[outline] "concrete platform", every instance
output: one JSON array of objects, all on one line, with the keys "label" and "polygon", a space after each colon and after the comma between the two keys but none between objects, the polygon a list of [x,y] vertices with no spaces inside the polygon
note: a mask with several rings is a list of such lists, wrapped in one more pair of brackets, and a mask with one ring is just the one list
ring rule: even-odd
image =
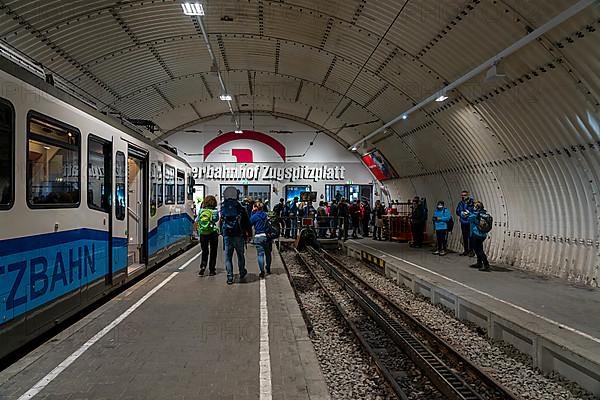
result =
[{"label": "concrete platform", "polygon": [[302,316],[278,254],[274,254],[273,274],[263,281],[259,281],[255,248],[249,245],[246,255],[249,274],[245,282],[227,286],[222,254],[219,255],[217,276],[198,277],[199,250],[197,246],[138,283],[0,373],[0,399],[143,399],[208,399],[212,400],[253,399],[329,399],[327,388]]},{"label": "concrete platform", "polygon": [[363,258],[384,269],[387,276],[428,298],[435,304],[441,304],[453,311],[458,318],[470,321],[485,329],[489,336],[512,344],[523,352],[530,355],[538,368],[545,372],[555,371],[567,378],[576,382],[596,395],[600,396],[600,290],[573,286],[557,279],[544,278],[498,265],[494,266],[491,272],[480,272],[468,267],[475,259],[451,254],[445,257],[434,256],[429,249],[413,249],[403,244],[362,239],[345,241],[345,247],[349,255],[359,258]]}]

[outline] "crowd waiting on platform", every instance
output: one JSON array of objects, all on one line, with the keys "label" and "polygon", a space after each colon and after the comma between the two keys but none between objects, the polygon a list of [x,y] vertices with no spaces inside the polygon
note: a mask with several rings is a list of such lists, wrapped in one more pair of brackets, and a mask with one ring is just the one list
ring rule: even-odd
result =
[{"label": "crowd waiting on platform", "polygon": [[[372,208],[367,200],[350,202],[342,196],[330,202],[320,201],[316,208],[312,201],[300,202],[298,197],[287,203],[282,198],[270,211],[264,201],[247,198],[240,203],[237,188],[231,187],[224,190],[222,207],[217,212],[217,199],[213,196],[206,196],[197,213],[196,224],[202,250],[201,264],[199,274],[203,276],[208,266],[210,276],[215,274],[219,233],[223,236],[228,285],[234,282],[232,258],[234,251],[237,256],[240,279],[246,277],[245,258],[245,245],[251,239],[256,248],[261,279],[270,274],[272,246],[272,241],[279,236],[296,239],[301,227],[310,227],[315,230],[319,239],[330,239],[347,240],[351,231],[351,238],[367,238],[372,236],[373,240],[383,240],[384,217],[390,212],[378,199]],[[482,246],[493,224],[493,219],[486,211],[482,202],[473,200],[468,191],[464,191],[453,215],[443,201],[438,201],[431,220],[435,234],[436,248],[433,254],[443,256],[447,254],[448,234],[454,230],[454,216],[459,221],[464,250],[459,256],[477,257],[477,263],[470,266],[483,271],[489,271],[489,262]],[[416,248],[423,247],[424,235],[429,218],[426,200],[416,197],[412,201],[409,218],[412,239],[409,246]]]}]

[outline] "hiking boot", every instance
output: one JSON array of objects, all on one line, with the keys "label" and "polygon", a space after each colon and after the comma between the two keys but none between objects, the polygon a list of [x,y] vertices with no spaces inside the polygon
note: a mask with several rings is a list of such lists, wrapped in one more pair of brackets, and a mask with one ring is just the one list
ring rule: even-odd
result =
[{"label": "hiking boot", "polygon": [[216,271],[215,270],[211,270],[210,272],[209,270],[209,276],[214,276],[216,275]]},{"label": "hiking boot", "polygon": [[439,253],[440,256],[444,256],[448,253],[444,250],[443,250]]},{"label": "hiking boot", "polygon": [[271,275],[271,269],[270,268],[266,270],[266,274],[269,275]]},{"label": "hiking boot", "polygon": [[482,268],[482,265],[477,263],[478,264],[473,264],[468,267],[472,268],[478,268],[476,269]]},{"label": "hiking boot", "polygon": [[232,285],[234,281],[232,280],[234,279],[229,279],[228,277],[227,281],[227,285]]},{"label": "hiking boot", "polygon": [[478,270],[483,272],[487,272],[490,271],[490,266],[488,265],[485,265],[481,266]]},{"label": "hiking boot", "polygon": [[264,278],[265,277],[265,273],[264,272],[260,272],[259,274],[259,278]]},{"label": "hiking boot", "polygon": [[470,251],[468,254],[469,257],[475,257],[475,255],[474,251]]},{"label": "hiking boot", "polygon": [[247,271],[245,271],[239,274],[240,281],[241,280],[242,280],[246,277],[247,273]]},{"label": "hiking boot", "polygon": [[431,254],[436,255],[440,255],[440,251],[438,250],[435,251]]},{"label": "hiking boot", "polygon": [[199,275],[202,276],[204,275],[206,267],[201,267],[199,271]]}]

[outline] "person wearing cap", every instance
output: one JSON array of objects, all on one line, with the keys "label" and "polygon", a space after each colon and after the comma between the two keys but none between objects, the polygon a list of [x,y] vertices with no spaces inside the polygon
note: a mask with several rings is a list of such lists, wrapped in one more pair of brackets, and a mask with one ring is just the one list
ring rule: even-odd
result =
[{"label": "person wearing cap", "polygon": [[251,237],[252,233],[248,215],[244,207],[238,200],[239,191],[234,187],[227,187],[223,193],[224,201],[221,207],[221,232],[223,236],[225,251],[225,263],[227,274],[227,285],[233,284],[234,279],[232,258],[233,259],[234,250],[237,256],[240,282],[248,274],[245,265],[245,242],[247,238]]},{"label": "person wearing cap", "polygon": [[459,255],[462,256],[473,256],[474,254],[470,244],[471,225],[468,219],[466,212],[473,213],[474,209],[474,201],[472,197],[470,197],[469,191],[465,190],[461,192],[461,200],[458,204],[456,210],[456,214],[459,218],[460,221],[464,252]]},{"label": "person wearing cap", "polygon": [[437,255],[444,256],[446,255],[447,245],[448,225],[452,218],[450,211],[445,207],[444,201],[439,201],[436,208],[434,212],[433,221],[436,234],[437,244],[437,250],[432,254]]}]

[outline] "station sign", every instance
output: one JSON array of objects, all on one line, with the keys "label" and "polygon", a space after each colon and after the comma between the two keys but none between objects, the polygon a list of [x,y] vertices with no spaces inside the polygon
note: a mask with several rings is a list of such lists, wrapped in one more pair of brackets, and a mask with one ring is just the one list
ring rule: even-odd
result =
[{"label": "station sign", "polygon": [[300,181],[311,181],[315,182],[326,181],[341,181],[345,180],[346,172],[346,167],[342,166],[332,166],[328,165],[283,167],[254,164],[235,165],[215,164],[209,164],[199,167],[193,167],[192,169],[195,180],[222,181],[287,181],[291,182]]}]

